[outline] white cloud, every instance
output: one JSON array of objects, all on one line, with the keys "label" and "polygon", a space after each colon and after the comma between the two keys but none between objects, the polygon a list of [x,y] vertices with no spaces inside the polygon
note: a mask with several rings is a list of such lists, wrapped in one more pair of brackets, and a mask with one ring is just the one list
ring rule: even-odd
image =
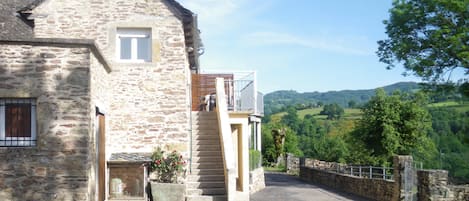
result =
[{"label": "white cloud", "polygon": [[267,45],[289,45],[298,46],[315,49],[346,54],[365,56],[373,55],[373,51],[372,48],[367,48],[367,41],[362,38],[351,38],[337,37],[325,35],[307,37],[303,37],[287,33],[273,32],[267,32],[263,31],[261,32],[253,32],[248,34],[244,36],[242,40],[250,45],[264,46]]}]

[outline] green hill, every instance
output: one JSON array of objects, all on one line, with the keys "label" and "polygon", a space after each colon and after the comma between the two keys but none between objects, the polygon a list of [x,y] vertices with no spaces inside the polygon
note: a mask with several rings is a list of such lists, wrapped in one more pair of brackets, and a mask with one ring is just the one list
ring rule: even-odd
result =
[{"label": "green hill", "polygon": [[[264,97],[265,113],[267,115],[278,112],[286,106],[295,105],[304,106],[304,108],[310,108],[316,106],[320,103],[325,104],[336,103],[343,107],[347,107],[349,102],[352,101],[359,105],[368,101],[375,93],[375,89],[370,89],[366,90],[348,90],[324,92],[312,92],[298,93],[297,91],[287,90],[276,91],[265,95]],[[400,82],[398,83],[382,87],[386,92],[391,93],[396,90],[399,90],[403,92],[411,92],[420,89],[420,84],[413,82]]]}]

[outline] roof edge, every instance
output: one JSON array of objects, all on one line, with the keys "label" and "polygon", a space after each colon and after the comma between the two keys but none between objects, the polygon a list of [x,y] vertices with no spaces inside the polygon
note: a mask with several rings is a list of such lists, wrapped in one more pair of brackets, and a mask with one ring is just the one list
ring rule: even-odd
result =
[{"label": "roof edge", "polygon": [[20,12],[28,12],[32,10],[44,2],[46,0],[36,0],[24,7],[17,11]]}]

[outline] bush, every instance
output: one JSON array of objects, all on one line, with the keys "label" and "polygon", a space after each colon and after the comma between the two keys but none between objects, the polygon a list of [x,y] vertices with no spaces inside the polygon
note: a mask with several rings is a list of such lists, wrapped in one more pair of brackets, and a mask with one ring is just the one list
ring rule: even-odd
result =
[{"label": "bush", "polygon": [[250,170],[253,170],[258,168],[261,167],[262,160],[261,159],[261,152],[257,150],[250,149],[249,152],[249,164]]},{"label": "bush", "polygon": [[186,163],[183,159],[182,155],[175,151],[174,151],[166,155],[162,149],[158,147],[152,154],[151,159],[153,160],[149,164],[149,172],[156,172],[157,176],[156,181],[163,183],[177,183],[177,176],[183,172],[184,172],[184,167]]}]

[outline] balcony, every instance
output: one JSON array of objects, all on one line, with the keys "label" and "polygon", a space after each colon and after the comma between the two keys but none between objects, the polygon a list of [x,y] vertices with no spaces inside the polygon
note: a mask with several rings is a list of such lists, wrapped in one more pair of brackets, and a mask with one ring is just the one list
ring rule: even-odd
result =
[{"label": "balcony", "polygon": [[227,73],[219,72],[204,72],[200,74],[192,74],[192,111],[208,111],[213,109],[213,105],[215,102],[216,85],[215,80],[217,78],[224,78],[225,82],[224,85],[228,110],[236,112],[249,112],[253,115],[259,116],[263,116],[264,112],[263,101],[263,94],[257,91],[256,73],[252,71],[247,71],[243,72],[231,72]]}]

